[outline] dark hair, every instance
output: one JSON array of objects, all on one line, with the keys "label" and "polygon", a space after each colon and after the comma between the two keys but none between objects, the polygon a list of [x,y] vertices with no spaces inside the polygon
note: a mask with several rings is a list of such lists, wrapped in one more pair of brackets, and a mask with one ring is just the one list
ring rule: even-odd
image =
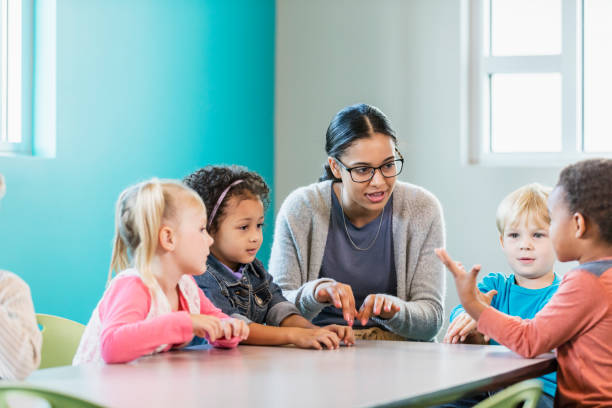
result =
[{"label": "dark hair", "polygon": [[[397,139],[388,119],[378,108],[365,104],[356,104],[345,108],[338,112],[332,120],[326,132],[326,151],[327,155],[338,159],[355,141],[372,136],[375,133],[380,133],[390,136],[396,145]],[[325,164],[323,174],[318,181],[331,180],[336,180],[328,164]]]},{"label": "dark hair", "polygon": [[570,212],[580,212],[586,219],[595,223],[599,228],[602,239],[608,243],[612,243],[612,159],[589,159],[567,166],[562,171],[557,186],[562,187]]},{"label": "dark hair", "polygon": [[230,165],[232,166],[206,166],[185,177],[183,181],[186,185],[195,190],[205,203],[208,218],[210,219],[211,213],[223,191],[234,182],[238,180],[243,180],[242,182],[231,187],[228,191],[226,196],[220,204],[209,228],[210,232],[215,232],[218,228],[220,222],[225,214],[226,205],[231,197],[238,197],[241,199],[260,199],[266,210],[269,205],[269,188],[263,178],[258,174],[242,166]]}]

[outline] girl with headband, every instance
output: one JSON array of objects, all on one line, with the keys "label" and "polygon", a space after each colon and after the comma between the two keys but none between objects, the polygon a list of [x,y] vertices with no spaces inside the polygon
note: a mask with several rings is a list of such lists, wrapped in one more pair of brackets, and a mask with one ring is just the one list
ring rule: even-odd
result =
[{"label": "girl with headband", "polygon": [[259,345],[276,345],[293,344],[302,348],[337,349],[341,342],[351,346],[354,341],[351,328],[338,325],[316,326],[303,317],[293,303],[287,301],[256,255],[261,246],[263,238],[264,212],[269,203],[269,189],[262,177],[240,166],[207,166],[186,177],[184,182],[198,193],[205,203],[208,210],[208,229],[214,240],[207,263],[207,273],[196,277],[196,281],[209,299],[226,314],[245,321],[249,326],[249,335],[244,343]]}]

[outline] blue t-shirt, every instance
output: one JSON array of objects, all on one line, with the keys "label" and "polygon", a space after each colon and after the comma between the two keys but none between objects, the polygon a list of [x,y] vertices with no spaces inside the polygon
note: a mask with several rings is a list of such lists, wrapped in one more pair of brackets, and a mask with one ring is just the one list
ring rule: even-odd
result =
[{"label": "blue t-shirt", "polygon": [[[530,289],[522,287],[516,284],[514,274],[507,276],[500,273],[490,273],[477,285],[481,292],[485,293],[491,290],[497,290],[498,293],[493,298],[491,305],[494,308],[508,315],[517,316],[523,319],[533,319],[537,313],[545,306],[558,289],[560,282],[559,277],[555,274],[552,284],[544,288],[538,289]],[[549,395],[554,396],[556,389],[556,371],[540,377],[544,384],[543,389]],[[453,309],[450,315],[451,323],[460,313],[464,312],[464,308],[460,305]],[[500,344],[493,339],[489,342],[495,345]]]}]

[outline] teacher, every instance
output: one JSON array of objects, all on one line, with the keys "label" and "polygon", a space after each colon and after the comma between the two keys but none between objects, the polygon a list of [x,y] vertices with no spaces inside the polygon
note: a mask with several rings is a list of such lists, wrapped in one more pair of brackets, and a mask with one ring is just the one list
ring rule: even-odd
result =
[{"label": "teacher", "polygon": [[318,183],[296,189],[286,198],[277,216],[269,270],[287,298],[295,304],[303,315],[317,325],[347,324],[355,329],[355,338],[385,340],[432,340],[442,326],[445,279],[443,266],[436,257],[434,248],[444,247],[444,227],[440,203],[431,193],[420,187],[395,180],[402,170],[404,160],[397,147],[397,139],[387,117],[376,107],[360,104],[344,108],[334,117],[327,130],[326,141],[327,165]]}]

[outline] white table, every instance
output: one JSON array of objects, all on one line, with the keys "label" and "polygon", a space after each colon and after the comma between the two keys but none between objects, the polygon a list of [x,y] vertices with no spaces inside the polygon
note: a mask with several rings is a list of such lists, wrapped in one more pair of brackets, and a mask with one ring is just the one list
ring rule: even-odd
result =
[{"label": "white table", "polygon": [[534,359],[524,359],[502,346],[455,345],[411,342],[373,341],[359,341],[356,346],[327,351],[304,350],[291,347],[240,346],[234,350],[208,349],[170,352],[143,358],[128,364],[112,365],[85,365],[77,367],[61,367],[39,370],[30,376],[26,382],[72,393],[111,407],[172,407],[176,408],[224,406],[233,407],[332,407],[426,405],[432,401],[450,400],[478,389],[492,389],[524,379],[538,376],[556,369],[556,359],[549,353]]}]

